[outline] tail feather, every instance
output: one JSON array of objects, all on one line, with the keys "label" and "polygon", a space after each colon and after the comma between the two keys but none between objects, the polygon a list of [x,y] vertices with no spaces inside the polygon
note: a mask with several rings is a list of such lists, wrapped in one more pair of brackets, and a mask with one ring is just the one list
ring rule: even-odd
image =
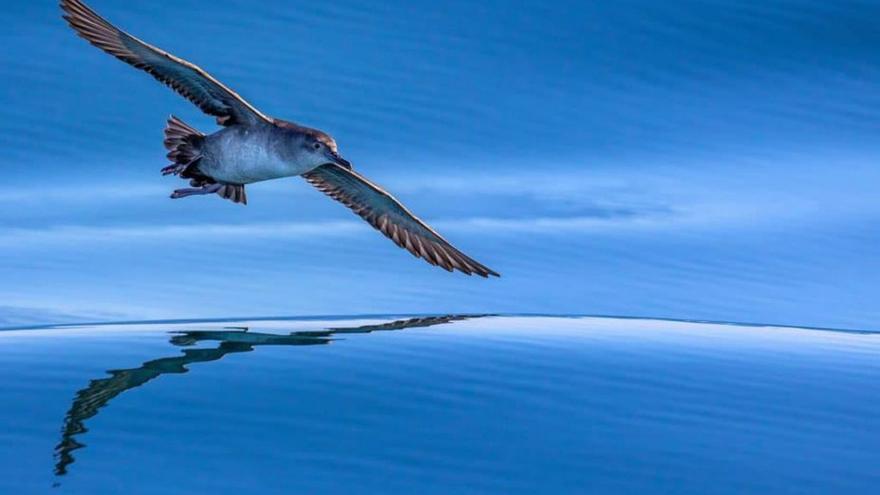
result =
[{"label": "tail feather", "polygon": [[[164,134],[165,134],[164,145],[168,151],[167,157],[173,163],[162,170],[163,174],[175,174],[183,178],[190,179],[190,185],[197,188],[203,188],[218,183],[215,179],[206,175],[199,170],[198,163],[201,158],[201,147],[206,136],[173,115],[168,119]],[[220,196],[236,203],[247,204],[247,198],[243,184],[223,184],[215,192]]]},{"label": "tail feather", "polygon": [[228,199],[236,203],[241,203],[245,205],[247,204],[247,198],[244,185],[236,184],[224,184],[223,188],[217,191],[217,194],[226,199]]},{"label": "tail feather", "polygon": [[165,132],[165,145],[167,149],[171,150],[185,138],[191,136],[205,137],[205,135],[196,129],[190,126],[174,115],[171,115],[168,120]]},{"label": "tail feather", "polygon": [[188,125],[178,118],[172,115],[168,120],[164,133],[165,134],[164,145],[168,151],[167,157],[174,163],[184,165],[189,165],[195,162],[200,156],[199,148],[206,135]]}]

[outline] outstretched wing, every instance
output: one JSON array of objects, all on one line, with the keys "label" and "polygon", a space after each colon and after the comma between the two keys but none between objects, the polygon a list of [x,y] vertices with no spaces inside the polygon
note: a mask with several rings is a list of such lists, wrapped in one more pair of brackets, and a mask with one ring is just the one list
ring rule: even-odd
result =
[{"label": "outstretched wing", "polygon": [[79,0],[61,0],[60,5],[64,13],[64,17],[77,34],[95,46],[137,68],[145,71],[192,102],[207,114],[217,117],[218,124],[225,125],[254,123],[260,120],[271,122],[270,118],[261,113],[238,95],[199,67],[140,40],[115,27]]},{"label": "outstretched wing", "polygon": [[307,181],[332,198],[344,204],[400,247],[406,249],[414,255],[449,271],[456,269],[468,275],[475,274],[484,277],[500,275],[492,270],[463,254],[421,220],[414,215],[389,193],[352,170],[333,164],[327,164],[319,167],[303,175]]}]

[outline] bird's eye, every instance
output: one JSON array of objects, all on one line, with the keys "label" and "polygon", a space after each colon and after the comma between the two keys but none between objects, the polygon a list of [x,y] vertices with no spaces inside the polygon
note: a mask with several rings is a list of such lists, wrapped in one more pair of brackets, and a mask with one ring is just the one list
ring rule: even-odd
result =
[{"label": "bird's eye", "polygon": [[313,148],[316,150],[319,150],[321,148],[321,144],[318,142],[317,142],[313,144]]}]

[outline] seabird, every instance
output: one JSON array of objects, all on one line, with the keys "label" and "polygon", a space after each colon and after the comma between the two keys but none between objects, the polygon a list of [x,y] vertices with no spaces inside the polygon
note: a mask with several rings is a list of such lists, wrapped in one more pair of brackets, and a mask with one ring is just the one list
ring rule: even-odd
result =
[{"label": "seabird", "polygon": [[161,170],[164,175],[173,174],[190,181],[190,188],[174,190],[171,199],[196,195],[215,194],[237,203],[246,204],[245,184],[300,175],[320,191],[345,205],[400,247],[436,266],[484,277],[500,275],[462,253],[411,212],[389,193],[354,170],[349,162],[340,156],[335,140],[327,133],[263,114],[237,94],[198,66],[144,42],[117,28],[79,0],[60,0],[64,18],[79,35],[93,45],[129,64],[148,73],[196,105],[205,113],[215,117],[222,130],[206,135],[172,115],[166,124],[164,142],[171,164]]}]

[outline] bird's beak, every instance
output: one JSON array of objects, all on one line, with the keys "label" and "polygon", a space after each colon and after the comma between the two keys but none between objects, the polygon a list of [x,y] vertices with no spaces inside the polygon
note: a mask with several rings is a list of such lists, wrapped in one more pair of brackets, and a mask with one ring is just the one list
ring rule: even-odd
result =
[{"label": "bird's beak", "polygon": [[343,167],[347,169],[351,169],[352,167],[351,163],[345,159],[341,157],[338,153],[332,151],[328,151],[328,157],[331,161],[333,163]]}]

